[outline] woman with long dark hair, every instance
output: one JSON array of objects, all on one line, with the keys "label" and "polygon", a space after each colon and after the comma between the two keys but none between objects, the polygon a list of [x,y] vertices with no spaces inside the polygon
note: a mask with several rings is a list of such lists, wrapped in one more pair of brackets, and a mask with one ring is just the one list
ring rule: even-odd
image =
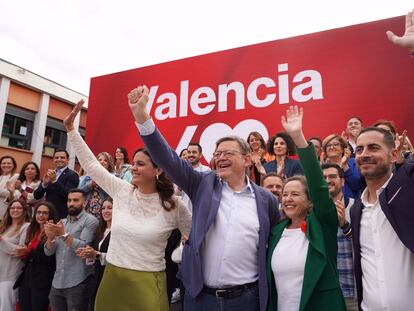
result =
[{"label": "woman with long dark hair", "polygon": [[303,171],[299,161],[289,157],[296,155],[296,151],[295,146],[291,138],[287,133],[283,132],[279,132],[274,136],[269,139],[267,147],[269,154],[276,156],[274,160],[263,165],[266,173],[275,172],[279,175],[285,178],[291,177],[295,175],[303,175]]},{"label": "woman with long dark hair", "polygon": [[[88,175],[84,175],[79,184],[79,188],[85,192],[86,196],[86,202],[85,211],[91,214],[100,219],[101,215],[101,209],[104,202],[110,196]],[[100,152],[96,157],[100,164],[111,173],[113,174],[115,169],[113,160],[110,154],[106,152]]]},{"label": "woman with long dark hair", "polygon": [[0,222],[4,216],[9,203],[13,198],[14,184],[19,176],[16,172],[17,167],[16,160],[11,156],[7,155],[0,158]]},{"label": "woman with long dark hair", "polygon": [[89,306],[89,310],[93,311],[96,294],[103,276],[106,264],[106,257],[109,245],[111,232],[113,199],[109,197],[104,201],[100,212],[99,225],[97,229],[95,238],[91,246],[87,246],[83,248],[78,248],[76,253],[80,258],[87,260],[88,264],[94,263],[95,268],[95,272],[93,276],[93,288]]},{"label": "woman with long dark hair", "polygon": [[48,311],[49,301],[48,297],[51,287],[56,265],[55,260],[55,255],[51,256],[47,256],[44,252],[44,246],[47,238],[44,231],[44,224],[50,221],[57,222],[58,218],[56,210],[53,204],[49,202],[42,202],[35,206],[34,211],[34,215],[28,228],[25,243],[27,245],[22,258],[25,264],[23,270],[14,287],[19,287],[19,301],[21,311]]},{"label": "woman with long dark hair", "polygon": [[17,299],[17,291],[13,289],[13,286],[21,269],[23,264],[19,257],[22,253],[24,243],[26,238],[26,232],[29,225],[29,214],[25,204],[18,200],[14,200],[10,202],[0,226],[0,310],[3,311],[15,310]]},{"label": "woman with long dark hair", "polygon": [[249,175],[250,179],[254,181],[256,184],[261,185],[261,175],[260,170],[263,174],[262,165],[267,162],[265,158],[267,154],[266,149],[266,144],[263,137],[259,132],[254,131],[250,132],[247,138],[247,141],[251,149],[251,163]]},{"label": "woman with long dark hair", "polygon": [[131,184],[109,173],[96,159],[73,125],[74,119],[82,107],[82,99],[64,120],[70,142],[82,166],[98,185],[104,189],[114,200],[113,208],[111,234],[111,240],[106,258],[107,262],[103,278],[98,290],[95,303],[95,308],[100,311],[111,310],[168,310],[168,303],[166,291],[166,282],[164,252],[168,239],[173,229],[179,228],[183,235],[187,235],[191,225],[191,215],[186,207],[174,194],[174,186],[164,173],[152,160],[148,152],[144,149],[137,150],[133,155],[132,178]]},{"label": "woman with long dark hair", "polygon": [[296,106],[288,109],[286,113],[286,117],[282,117],[282,124],[284,128],[290,135],[298,148],[299,157],[306,176],[292,176],[285,181],[282,196],[282,207],[286,216],[284,220],[272,228],[268,244],[268,259],[267,269],[269,289],[268,311],[312,310],[325,311],[334,310],[345,311],[346,307],[340,286],[337,269],[337,240],[338,218],[335,204],[330,194],[312,144],[308,145],[302,130],[302,121],[303,111]]},{"label": "woman with long dark hair", "polygon": [[124,147],[120,146],[116,148],[115,153],[114,160],[115,158],[115,175],[120,178],[129,182],[131,181],[132,177],[131,167],[132,167],[129,160],[127,149]]},{"label": "woman with long dark hair", "polygon": [[14,199],[19,199],[25,202],[29,207],[30,212],[33,212],[34,207],[38,201],[34,198],[33,194],[34,190],[38,187],[41,181],[40,170],[37,164],[33,160],[25,163],[22,167],[18,178],[14,185]]}]

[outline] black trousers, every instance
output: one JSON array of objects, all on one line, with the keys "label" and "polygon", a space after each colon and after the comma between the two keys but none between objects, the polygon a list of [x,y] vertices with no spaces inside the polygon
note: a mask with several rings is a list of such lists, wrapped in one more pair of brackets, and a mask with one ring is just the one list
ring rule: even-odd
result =
[{"label": "black trousers", "polygon": [[179,287],[179,282],[176,277],[178,270],[178,265],[172,261],[171,257],[172,253],[179,243],[181,239],[181,234],[179,229],[173,230],[169,239],[168,240],[165,252],[166,269],[167,287],[168,302],[171,303],[171,296],[174,291],[174,289]]},{"label": "black trousers", "polygon": [[49,304],[49,298],[48,298],[50,291],[50,287],[42,288],[37,287],[33,288],[23,286],[19,286],[19,300],[21,311],[47,311]]}]

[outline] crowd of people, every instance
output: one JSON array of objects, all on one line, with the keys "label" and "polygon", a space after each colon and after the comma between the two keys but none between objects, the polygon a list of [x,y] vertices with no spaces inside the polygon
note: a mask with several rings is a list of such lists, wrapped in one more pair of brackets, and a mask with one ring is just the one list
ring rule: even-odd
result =
[{"label": "crowd of people", "polygon": [[[372,125],[364,124],[359,116],[350,116],[343,130],[339,128],[325,138],[311,136],[306,140],[302,126],[304,111],[293,105],[280,120],[284,131],[277,133],[266,142],[258,131],[251,132],[247,137],[228,136],[218,139],[210,166],[202,165],[203,147],[193,141],[178,156],[161,135],[147,111],[148,88],[140,86],[128,93],[128,103],[145,147],[134,152],[130,163],[127,150],[119,145],[114,152],[114,158],[107,151],[94,155],[72,124],[84,102],[79,102],[64,120],[70,142],[82,167],[79,173],[68,168],[69,156],[66,150],[56,150],[53,157],[54,166],[42,176],[36,162],[23,163],[19,172],[17,162],[10,154],[0,157],[0,311],[23,310],[55,311],[112,310],[168,310],[173,294],[180,293],[185,311],[221,310],[411,310],[410,294],[414,293],[414,211],[411,207],[414,197],[414,150],[405,130],[399,135],[394,121],[382,119]],[[414,54],[414,11],[406,15],[406,32],[401,38],[387,31],[389,40]]]}]

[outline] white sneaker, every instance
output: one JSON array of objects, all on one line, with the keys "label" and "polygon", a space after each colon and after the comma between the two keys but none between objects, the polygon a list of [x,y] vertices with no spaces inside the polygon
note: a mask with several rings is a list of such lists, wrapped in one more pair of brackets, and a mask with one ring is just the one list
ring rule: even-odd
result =
[{"label": "white sneaker", "polygon": [[180,289],[178,288],[177,287],[173,293],[172,292],[171,303],[175,303],[181,300]]}]

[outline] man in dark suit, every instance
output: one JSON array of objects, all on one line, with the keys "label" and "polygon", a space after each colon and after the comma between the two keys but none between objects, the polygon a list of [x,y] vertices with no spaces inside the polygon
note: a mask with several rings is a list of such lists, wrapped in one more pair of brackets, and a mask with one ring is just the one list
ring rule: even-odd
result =
[{"label": "man in dark suit", "polygon": [[405,161],[393,175],[392,172],[393,163],[404,161],[395,145],[395,141],[390,132],[377,127],[363,129],[357,139],[356,150],[356,162],[361,174],[365,179],[367,186],[359,200],[351,207],[351,220],[354,250],[354,265],[359,307],[363,310],[412,310],[412,293],[414,293],[414,211],[413,207],[414,197],[414,162],[412,158]]},{"label": "man in dark suit", "polygon": [[129,105],[138,125],[141,136],[153,159],[181,189],[187,193],[193,204],[192,230],[183,250],[182,262],[179,275],[186,289],[186,294],[184,299],[186,311],[217,310],[253,311],[258,310],[266,310],[268,295],[266,276],[266,249],[270,226],[274,224],[279,216],[277,199],[270,192],[250,182],[246,175],[246,169],[251,164],[250,148],[246,141],[234,136],[225,137],[216,142],[216,148],[214,155],[215,172],[199,172],[193,169],[189,163],[179,158],[157,130],[146,109],[148,98],[148,88],[139,87],[129,93]]},{"label": "man in dark suit", "polygon": [[55,169],[49,169],[43,177],[42,182],[34,192],[34,199],[40,199],[46,194],[45,200],[53,203],[57,210],[59,218],[62,219],[67,216],[67,203],[68,191],[78,186],[79,182],[79,177],[77,173],[68,168],[69,155],[66,150],[56,150],[53,157],[53,161],[55,165]]}]

